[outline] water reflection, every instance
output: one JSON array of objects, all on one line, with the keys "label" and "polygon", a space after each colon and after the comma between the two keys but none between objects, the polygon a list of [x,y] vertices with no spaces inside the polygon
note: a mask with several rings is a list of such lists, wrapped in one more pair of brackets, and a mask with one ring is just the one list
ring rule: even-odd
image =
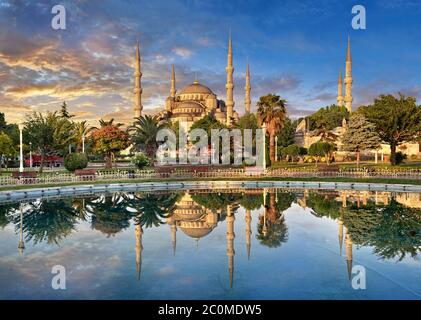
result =
[{"label": "water reflection", "polygon": [[352,279],[353,247],[370,247],[378,258],[400,262],[407,257],[415,259],[421,250],[421,194],[357,191],[337,191],[298,189],[238,189],[228,193],[224,190],[194,190],[174,193],[158,192],[151,193],[133,192],[95,195],[73,198],[51,199],[41,199],[19,203],[6,203],[0,205],[0,226],[3,230],[9,224],[13,225],[17,237],[18,249],[21,254],[27,242],[35,244],[46,243],[52,246],[59,245],[66,237],[77,231],[77,224],[83,222],[89,223],[92,230],[98,231],[108,237],[112,237],[134,225],[136,277],[140,282],[142,268],[143,236],[149,228],[155,228],[167,223],[174,257],[177,251],[177,232],[180,231],[197,242],[208,235],[223,221],[226,227],[226,254],[230,288],[234,287],[235,253],[236,236],[234,231],[238,209],[244,208],[244,238],[238,241],[244,242],[247,259],[251,257],[253,244],[252,229],[255,222],[255,234],[256,245],[282,250],[282,246],[289,241],[290,234],[285,212],[293,206],[299,206],[306,212],[318,218],[326,218],[336,221],[338,228],[338,251],[340,256],[345,252],[348,279]]}]

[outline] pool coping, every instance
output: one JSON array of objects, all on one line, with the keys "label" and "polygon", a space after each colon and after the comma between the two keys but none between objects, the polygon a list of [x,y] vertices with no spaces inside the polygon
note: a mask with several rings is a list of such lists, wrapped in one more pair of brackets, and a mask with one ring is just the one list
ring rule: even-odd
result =
[{"label": "pool coping", "polygon": [[193,189],[197,190],[204,189],[210,189],[251,188],[306,188],[313,189],[342,190],[379,191],[404,192],[421,192],[421,185],[416,185],[373,183],[347,182],[330,182],[298,181],[225,181],[218,180],[216,181],[188,181],[166,182],[113,183],[109,184],[92,184],[69,186],[64,186],[15,190],[11,191],[0,191],[0,202],[14,201],[62,196],[66,196],[92,194],[108,192],[129,191],[153,191],[180,190]]}]

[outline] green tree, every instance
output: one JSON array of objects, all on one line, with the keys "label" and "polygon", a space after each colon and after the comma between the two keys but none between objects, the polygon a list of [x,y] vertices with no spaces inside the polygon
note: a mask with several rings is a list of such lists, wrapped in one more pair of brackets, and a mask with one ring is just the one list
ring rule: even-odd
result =
[{"label": "green tree", "polygon": [[56,112],[49,112],[45,114],[34,112],[26,117],[25,128],[25,132],[28,140],[39,154],[41,158],[39,172],[42,172],[45,159],[46,156],[54,154],[63,154],[66,146],[68,145],[70,137],[69,126],[69,122],[67,119],[59,117]]},{"label": "green tree", "polygon": [[280,131],[284,127],[286,116],[286,101],[279,96],[272,94],[268,94],[268,95],[260,97],[257,103],[258,111],[257,109],[258,121],[261,126],[264,122],[266,125],[267,134],[269,137],[269,156],[272,163],[275,161],[275,137]]},{"label": "green tree", "polygon": [[167,124],[161,121],[158,116],[144,115],[136,118],[132,126],[128,129],[132,136],[131,137],[135,151],[144,151],[149,159],[149,163],[152,167],[154,164],[154,159],[155,153],[158,147],[158,144],[156,140],[156,137],[159,131],[167,126]]},{"label": "green tree", "polygon": [[308,154],[315,157],[317,162],[319,157],[325,157],[325,160],[328,165],[329,163],[333,152],[336,149],[334,145],[330,143],[326,142],[318,141],[320,142],[313,143],[310,147],[308,151]]},{"label": "green tree", "polygon": [[282,148],[281,153],[282,156],[286,158],[287,162],[290,158],[292,162],[300,155],[300,147],[297,145],[293,144],[286,147]]},{"label": "green tree", "polygon": [[350,115],[346,108],[347,107],[335,105],[330,105],[320,109],[316,112],[306,118],[309,125],[310,131],[323,129],[324,130],[332,130],[337,127],[341,126],[343,119],[348,120]]},{"label": "green tree", "polygon": [[194,122],[191,127],[189,131],[191,131],[195,129],[201,129],[205,130],[208,136],[210,143],[211,134],[211,130],[213,129],[217,129],[222,130],[228,128],[224,124],[217,120],[213,117],[209,115],[206,115],[206,116]]},{"label": "green tree", "polygon": [[398,98],[392,95],[381,95],[376,99],[372,105],[359,107],[358,111],[364,115],[368,121],[374,124],[377,132],[382,140],[390,145],[391,153],[390,161],[392,165],[396,165],[396,148],[404,142],[411,141],[416,141],[420,138],[421,128],[421,106],[416,106],[416,99],[413,97],[409,97],[399,94]]},{"label": "green tree", "polygon": [[295,138],[295,132],[297,127],[298,121],[296,120],[292,121],[288,116],[285,121],[284,126],[280,131],[277,136],[278,138],[278,147],[286,147],[290,145],[294,144]]},{"label": "green tree", "polygon": [[7,167],[7,159],[12,156],[16,155],[16,151],[14,147],[12,139],[5,133],[0,131],[0,167],[6,165]]},{"label": "green tree", "polygon": [[61,106],[60,115],[60,117],[67,119],[71,119],[70,118],[74,117],[74,115],[70,114],[68,110],[68,106],[66,102],[64,100]]},{"label": "green tree", "polygon": [[347,129],[342,137],[342,148],[344,151],[355,152],[356,156],[357,168],[359,165],[360,159],[360,155],[361,151],[373,149],[378,149],[380,146],[380,139],[373,124],[369,122],[365,119],[364,115],[357,113],[353,113],[350,118]]},{"label": "green tree", "polygon": [[84,121],[78,122],[74,122],[73,126],[73,130],[72,141],[75,144],[77,153],[78,152],[82,152],[83,142],[84,136],[85,138],[85,150],[87,144],[89,140],[88,139],[89,134],[95,129],[93,128],[88,126],[87,122],[85,119]]}]

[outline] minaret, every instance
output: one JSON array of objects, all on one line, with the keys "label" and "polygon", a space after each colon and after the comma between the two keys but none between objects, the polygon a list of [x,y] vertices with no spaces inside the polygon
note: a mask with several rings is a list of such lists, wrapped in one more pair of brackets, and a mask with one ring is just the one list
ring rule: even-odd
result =
[{"label": "minaret", "polygon": [[346,248],[346,253],[347,269],[349,280],[351,280],[352,272],[352,264],[353,260],[352,249],[353,244],[351,235],[350,235],[348,230],[346,230],[345,242]]},{"label": "minaret", "polygon": [[228,54],[226,71],[227,75],[226,88],[226,102],[225,100],[226,107],[227,125],[230,126],[232,121],[234,104],[233,97],[233,91],[234,87],[233,80],[233,75],[234,69],[233,64],[232,47],[232,43],[231,32],[229,36],[228,50]]},{"label": "minaret", "polygon": [[250,113],[251,103],[250,93],[251,89],[250,82],[250,75],[249,64],[247,64],[246,73],[245,93],[245,112],[246,114]]},{"label": "minaret", "polygon": [[175,72],[174,65],[172,65],[171,83],[170,96],[171,98],[175,99],[176,91],[176,85]]},{"label": "minaret", "polygon": [[352,82],[353,84],[352,75],[352,65],[351,52],[350,43],[350,39],[348,36],[348,45],[346,57],[346,64],[345,85],[345,105],[348,111],[352,113],[352,100],[353,102],[352,93]]},{"label": "minaret", "polygon": [[343,73],[339,72],[338,79],[338,86],[337,101],[337,105],[339,106],[343,106],[344,104],[343,89],[343,85],[342,74]]},{"label": "minaret", "polygon": [[250,209],[246,209],[246,213],[245,217],[246,227],[245,231],[246,233],[246,240],[247,256],[249,260],[250,258],[251,240],[251,233],[252,235],[251,226],[251,219],[252,221],[251,215],[251,211]]},{"label": "minaret", "polygon": [[134,106],[135,118],[140,117],[143,108],[141,100],[142,89],[141,84],[141,79],[142,75],[141,70],[140,47],[139,40],[137,43],[136,52],[135,70],[134,74],[135,80],[135,87],[134,92],[135,96],[134,101]]},{"label": "minaret", "polygon": [[230,288],[232,288],[233,284],[234,262],[234,257],[235,253],[234,246],[234,240],[235,236],[234,231],[234,222],[235,218],[230,205],[228,205],[227,208],[227,215],[226,219],[227,231],[226,237],[227,243],[227,251],[229,270]]},{"label": "minaret", "polygon": [[142,243],[142,235],[143,233],[142,226],[139,224],[135,226],[135,233],[136,243],[135,247],[136,257],[136,266],[137,276],[138,280],[140,280],[141,270],[142,256],[141,256],[143,248]]}]

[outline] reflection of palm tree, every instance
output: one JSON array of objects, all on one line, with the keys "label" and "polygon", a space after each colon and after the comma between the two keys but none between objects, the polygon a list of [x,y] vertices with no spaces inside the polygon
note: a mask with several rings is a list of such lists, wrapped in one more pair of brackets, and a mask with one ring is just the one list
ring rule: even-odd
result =
[{"label": "reflection of palm tree", "polygon": [[158,226],[165,223],[164,219],[170,215],[173,211],[176,203],[179,198],[179,194],[174,193],[174,194],[157,195],[155,194],[147,194],[137,199],[139,204],[136,208],[138,212],[137,216],[135,218],[135,224],[139,224],[144,227],[149,228],[154,226]]},{"label": "reflection of palm tree", "polygon": [[[26,206],[23,213],[23,231],[26,235],[25,240],[29,241],[33,240],[35,244],[45,241],[49,244],[57,244],[74,230],[74,228],[77,218],[75,213],[71,205],[71,199],[61,199],[53,201],[43,199],[28,203],[30,207]],[[13,221],[17,229],[20,227],[20,216],[15,216]]]},{"label": "reflection of palm tree", "polygon": [[283,215],[278,219],[274,223],[268,220],[265,221],[264,216],[260,214],[257,229],[257,233],[256,237],[261,243],[263,245],[273,248],[279,247],[282,243],[286,243],[288,239],[288,229],[285,223]]},{"label": "reflection of palm tree", "polygon": [[270,247],[279,247],[282,243],[287,242],[288,238],[288,230],[285,221],[283,213],[279,214],[280,211],[277,208],[277,204],[275,200],[275,194],[271,193],[269,196],[269,206],[264,207],[264,214],[259,216],[259,220],[257,228],[258,233],[255,237],[264,245]]},{"label": "reflection of palm tree", "polygon": [[87,200],[86,211],[91,214],[91,224],[92,228],[101,231],[109,236],[114,235],[124,229],[128,228],[130,225],[130,220],[135,214],[134,210],[130,210],[128,200],[128,195],[124,193],[116,193],[111,195],[105,194],[106,195],[101,195],[93,199]]}]

